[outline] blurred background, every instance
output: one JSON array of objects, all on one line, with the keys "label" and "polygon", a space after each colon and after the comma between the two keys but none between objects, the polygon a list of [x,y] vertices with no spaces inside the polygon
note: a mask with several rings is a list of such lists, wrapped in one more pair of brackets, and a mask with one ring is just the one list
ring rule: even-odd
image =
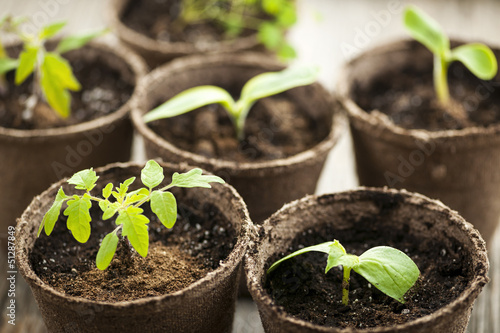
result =
[{"label": "blurred background", "polygon": [[[334,92],[338,75],[344,63],[362,52],[382,43],[406,36],[401,20],[401,12],[408,1],[396,0],[297,0],[298,23],[288,33],[288,40],[296,49],[298,56],[293,62],[316,64],[321,68],[320,80],[328,90]],[[417,5],[439,21],[449,36],[472,41],[481,41],[497,47],[500,45],[500,0],[417,0],[410,2]],[[69,32],[92,30],[106,26],[106,0],[0,0],[0,17],[9,14],[26,16],[32,24],[38,27],[53,21],[67,20],[68,24],[64,31]],[[490,273],[491,281],[483,291],[476,303],[468,330],[472,333],[500,333],[500,230],[499,228],[490,247]],[[354,161],[349,133],[347,128],[340,141],[330,155],[320,180],[317,193],[325,193],[350,189],[357,186]],[[0,274],[0,302],[2,314],[0,321],[0,332],[31,332],[36,333],[45,331],[36,306],[27,287],[19,275],[16,299],[18,308],[16,326],[6,325],[5,306],[7,284],[5,279],[6,269],[2,266]],[[238,301],[236,317],[233,328],[233,332],[263,332],[255,305],[248,299],[242,299]],[[132,159],[139,161],[145,160],[140,139],[136,137]],[[106,36],[112,43],[114,36]]]}]

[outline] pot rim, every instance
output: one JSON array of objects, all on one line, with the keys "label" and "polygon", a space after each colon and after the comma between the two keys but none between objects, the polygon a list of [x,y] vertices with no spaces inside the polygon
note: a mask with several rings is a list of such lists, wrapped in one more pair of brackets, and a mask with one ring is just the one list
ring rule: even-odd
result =
[{"label": "pot rim", "polygon": [[106,11],[108,22],[113,31],[122,39],[127,43],[137,46],[143,49],[163,54],[185,54],[205,52],[218,53],[241,50],[251,48],[260,44],[257,38],[257,32],[245,37],[240,37],[233,40],[229,40],[213,42],[207,49],[196,48],[194,44],[186,42],[170,42],[153,39],[130,28],[121,21],[121,16],[126,6],[130,0],[111,0]]},{"label": "pot rim", "polygon": [[[402,146],[414,146],[414,141],[459,142],[466,142],[486,138],[489,140],[496,139],[498,141],[500,133],[500,123],[486,127],[488,128],[476,126],[450,130],[430,131],[423,129],[407,129],[395,124],[390,120],[375,116],[363,109],[350,97],[351,83],[350,79],[351,75],[350,68],[358,62],[365,62],[374,55],[379,56],[389,53],[406,51],[410,49],[410,45],[419,44],[416,40],[406,38],[379,45],[369,49],[363,52],[342,66],[336,86],[339,97],[347,111],[350,120],[353,126],[357,127],[365,131],[378,133],[379,138],[384,141],[395,143]],[[465,43],[459,39],[452,38],[451,42]],[[500,52],[499,48],[491,46],[493,50]],[[380,72],[384,71],[383,67]]]},{"label": "pot rim", "polygon": [[329,152],[340,138],[347,126],[347,122],[341,104],[317,82],[311,85],[323,91],[328,102],[334,109],[332,119],[332,124],[326,137],[314,146],[309,149],[288,157],[266,161],[248,162],[239,163],[234,161],[215,158],[210,158],[181,149],[163,138],[146,125],[142,119],[142,114],[149,110],[141,110],[141,106],[146,98],[148,87],[156,81],[167,75],[180,73],[206,66],[229,64],[235,67],[257,67],[273,70],[283,68],[283,64],[262,54],[251,52],[246,52],[235,54],[225,54],[195,55],[178,59],[155,69],[143,78],[140,83],[138,97],[133,101],[131,115],[135,127],[142,136],[160,148],[171,152],[182,157],[191,164],[209,166],[213,170],[261,171],[266,170],[280,172],[291,165],[310,163],[314,159]]},{"label": "pot rim", "polygon": [[333,333],[404,332],[406,329],[423,325],[432,320],[454,313],[470,300],[473,302],[489,279],[487,275],[489,268],[486,245],[478,231],[457,212],[450,209],[440,201],[431,199],[418,193],[388,188],[362,187],[353,190],[321,195],[308,195],[303,198],[284,205],[283,207],[266,220],[260,228],[259,235],[267,235],[269,230],[280,219],[280,215],[294,211],[298,206],[302,209],[317,205],[319,200],[327,200],[331,202],[350,201],[353,195],[361,196],[371,193],[386,193],[402,195],[405,199],[405,204],[410,204],[414,206],[423,206],[427,209],[433,209],[447,214],[446,218],[452,221],[460,230],[468,235],[481,260],[484,270],[477,273],[462,293],[454,300],[431,314],[404,323],[391,326],[366,328],[362,329],[325,327],[291,316],[283,310],[279,311],[272,298],[264,290],[260,280],[263,276],[257,276],[251,268],[257,266],[254,258],[260,250],[262,236],[250,245],[257,250],[245,254],[244,265],[248,288],[253,299],[256,300],[282,322],[301,326],[318,332]]},{"label": "pot rim", "polygon": [[[30,237],[29,230],[29,222],[25,222],[27,214],[34,210],[38,210],[38,206],[42,197],[48,196],[50,192],[56,193],[57,189],[65,183],[70,177],[66,177],[55,183],[42,193],[34,198],[21,217],[17,219],[16,232],[16,260],[18,269],[31,288],[36,287],[44,290],[49,293],[51,297],[73,303],[96,305],[114,309],[134,307],[153,302],[174,302],[182,299],[187,293],[194,293],[198,290],[202,289],[206,286],[213,286],[215,279],[212,277],[221,274],[225,276],[229,275],[242,262],[251,237],[254,231],[254,227],[245,204],[243,200],[236,190],[230,185],[226,183],[216,185],[224,187],[224,190],[229,192],[236,207],[234,208],[238,213],[242,219],[241,232],[237,239],[237,241],[228,256],[224,259],[224,263],[195,282],[184,288],[175,292],[163,295],[146,297],[137,299],[117,302],[94,301],[86,298],[68,295],[55,289],[49,284],[43,282],[33,270],[29,261],[28,254],[24,250],[26,239]],[[126,169],[132,167],[143,168],[145,163],[133,162],[128,162],[124,163],[114,163],[95,169],[98,174],[115,168]],[[175,164],[158,161],[161,166],[178,170],[195,168],[184,163],[180,164]],[[210,173],[203,170],[204,175]],[[23,265],[18,264],[23,261]]]},{"label": "pot rim", "polygon": [[[139,82],[147,72],[147,67],[143,59],[126,47],[116,42],[114,42],[109,41],[92,41],[85,46],[94,49],[101,53],[108,53],[121,59],[130,69],[134,76],[134,89],[129,99],[116,110],[107,115],[88,121],[68,126],[54,128],[22,130],[24,129],[7,128],[0,126],[0,137],[6,140],[19,141],[37,140],[41,139],[45,140],[49,138],[53,140],[60,140],[64,137],[73,135],[105,127],[117,122],[119,120],[127,117],[133,100],[137,98]],[[83,49],[75,50],[76,52],[84,50]],[[7,46],[18,44],[14,43]]]}]

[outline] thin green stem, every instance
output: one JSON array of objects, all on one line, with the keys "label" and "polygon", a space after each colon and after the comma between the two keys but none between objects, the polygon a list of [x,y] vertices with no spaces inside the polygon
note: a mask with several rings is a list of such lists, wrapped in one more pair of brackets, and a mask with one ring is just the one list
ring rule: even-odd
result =
[{"label": "thin green stem", "polygon": [[434,57],[434,70],[433,74],[434,84],[435,89],[438,99],[443,105],[447,105],[450,99],[449,92],[447,77],[448,65],[449,65],[444,56],[436,55]]},{"label": "thin green stem", "polygon": [[343,266],[343,270],[342,293],[342,304],[346,306],[348,305],[349,301],[349,294],[348,296],[349,290],[349,285],[351,268],[349,268],[345,266]]}]

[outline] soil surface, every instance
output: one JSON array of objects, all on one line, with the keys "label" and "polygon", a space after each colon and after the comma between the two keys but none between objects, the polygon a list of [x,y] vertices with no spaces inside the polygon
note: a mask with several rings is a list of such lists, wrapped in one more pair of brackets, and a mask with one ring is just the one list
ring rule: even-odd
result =
[{"label": "soil surface", "polygon": [[[121,18],[123,23],[130,28],[155,40],[169,42],[187,42],[198,45],[200,48],[225,39],[230,39],[225,35],[224,30],[221,25],[214,22],[200,22],[196,24],[185,25],[178,19],[181,12],[181,0],[131,0],[125,10]],[[244,29],[240,35],[242,38],[256,32],[249,29]]]},{"label": "soil surface", "polygon": [[280,94],[260,100],[251,109],[246,120],[245,129],[245,138],[241,142],[237,140],[234,126],[226,110],[216,104],[207,106],[180,116],[156,121],[149,123],[150,128],[171,143],[182,149],[211,158],[216,158],[241,162],[263,161],[289,157],[314,147],[328,135],[328,129],[326,124],[315,121],[300,107],[290,101],[284,94]]},{"label": "soil surface", "polygon": [[115,111],[128,101],[133,91],[133,86],[122,79],[119,72],[100,62],[86,62],[81,60],[70,62],[75,75],[82,87],[81,91],[71,93],[71,115],[66,119],[60,118],[45,102],[39,102],[35,108],[34,116],[29,119],[23,119],[23,112],[26,108],[26,101],[33,93],[33,74],[23,83],[19,86],[14,85],[14,71],[7,73],[7,90],[0,94],[0,126],[8,128],[25,129],[41,129],[68,126],[92,120],[109,114]]},{"label": "soil surface", "polygon": [[382,117],[387,115],[394,124],[409,129],[423,129],[434,131],[464,128],[474,126],[486,127],[500,122],[500,82],[494,80],[490,81],[482,81],[477,78],[461,63],[455,62],[449,67],[448,80],[452,101],[448,107],[443,107],[437,100],[433,84],[431,63],[425,71],[418,71],[412,67],[408,67],[392,75],[382,75],[371,83],[369,89],[362,89],[358,86],[354,88],[352,96],[362,109],[382,113]]},{"label": "soil surface", "polygon": [[[405,230],[377,226],[377,221],[370,219],[362,220],[350,230],[336,230],[330,226],[326,227],[319,233],[309,230],[295,239],[285,255],[304,247],[336,239],[340,241],[348,253],[359,255],[375,246],[391,246],[405,252],[419,267],[421,276],[413,288],[405,296],[406,302],[402,304],[384,294],[355,272],[351,271],[349,298],[350,305],[342,306],[342,270],[338,267],[333,268],[325,275],[324,271],[328,255],[320,253],[309,253],[297,256],[282,263],[264,282],[266,290],[283,310],[296,317],[322,326],[346,328],[344,327],[360,328],[380,326],[390,326],[403,323],[430,314],[455,299],[466,287],[472,273],[467,270],[468,260],[458,243],[448,247],[433,239],[415,239]],[[269,260],[267,267],[282,256],[275,256]]]},{"label": "soil surface", "polygon": [[168,294],[183,289],[203,277],[209,272],[219,267],[220,261],[226,259],[236,242],[234,230],[225,216],[212,205],[187,206],[179,202],[178,209],[178,220],[172,229],[165,228],[151,212],[147,205],[142,206],[150,220],[149,227],[150,246],[147,257],[143,258],[129,245],[128,241],[120,241],[117,251],[109,267],[104,272],[96,268],[95,263],[98,247],[104,236],[116,227],[112,220],[101,221],[102,213],[96,204],[91,209],[92,229],[89,241],[84,244],[78,243],[66,228],[66,217],[61,214],[52,234],[47,237],[44,232],[37,240],[33,251],[30,255],[30,262],[36,274],[46,283],[56,289],[69,295],[100,301],[115,302]]}]

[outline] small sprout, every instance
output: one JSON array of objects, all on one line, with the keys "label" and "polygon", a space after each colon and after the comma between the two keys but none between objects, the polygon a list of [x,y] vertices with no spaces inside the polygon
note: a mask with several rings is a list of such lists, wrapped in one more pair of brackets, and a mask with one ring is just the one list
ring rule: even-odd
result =
[{"label": "small sprout", "polygon": [[404,303],[404,296],[409,289],[414,285],[420,274],[419,270],[415,263],[403,252],[391,247],[383,246],[375,247],[368,250],[359,256],[347,254],[343,246],[336,239],[332,242],[328,242],[304,248],[293,253],[273,263],[267,272],[269,274],[282,262],[298,255],[313,251],[320,252],[328,254],[327,265],[325,269],[325,275],[332,268],[341,265],[343,266],[342,299],[342,303],[347,306],[349,302],[348,289],[349,291],[350,272],[353,270],[365,278],[371,284],[388,296],[393,298],[399,302]]},{"label": "small sprout", "polygon": [[224,107],[228,113],[235,127],[237,138],[242,141],[244,137],[244,127],[247,115],[251,108],[257,100],[274,95],[293,88],[310,84],[316,81],[318,70],[316,67],[291,67],[279,72],[272,72],[260,74],[254,77],[247,82],[242,89],[239,101],[235,101],[227,91],[219,87],[207,85],[190,88],[180,93],[161,105],[145,114],[143,119],[145,123],[164,118],[168,118],[180,115],[206,105],[217,103]]},{"label": "small sprout", "polygon": [[37,34],[33,35],[26,34],[21,31],[20,26],[25,19],[6,16],[0,23],[0,31],[13,34],[20,38],[23,43],[23,48],[18,59],[9,58],[0,42],[0,79],[8,72],[15,69],[15,84],[20,85],[32,74],[34,75],[32,96],[26,100],[36,102],[26,103],[26,114],[31,117],[38,98],[43,97],[54,111],[62,118],[67,118],[70,114],[71,95],[68,91],[78,91],[82,88],[74,75],[70,64],[60,54],[82,47],[93,39],[107,32],[106,29],[80,35],[73,35],[62,38],[54,51],[47,51],[45,44],[48,39],[53,37],[65,26],[67,22],[57,22],[43,26]]},{"label": "small sprout", "polygon": [[75,186],[75,189],[86,191],[81,195],[67,196],[60,187],[53,204],[45,215],[39,228],[37,236],[39,236],[44,228],[46,235],[50,235],[58,219],[63,203],[68,204],[63,215],[68,216],[67,226],[76,240],[81,243],[86,243],[90,237],[91,231],[90,224],[91,220],[90,211],[93,201],[97,202],[103,213],[102,219],[107,220],[117,215],[115,222],[116,228],[104,237],[96,258],[97,269],[104,270],[109,266],[116,251],[119,240],[118,231],[122,237],[126,237],[134,249],[143,257],[147,256],[149,244],[148,224],[150,220],[143,214],[143,210],[140,206],[150,201],[151,209],[165,227],[172,228],[177,220],[177,204],[174,195],[167,190],[174,187],[192,188],[196,187],[211,188],[210,183],[225,183],[221,178],[211,175],[202,175],[202,170],[196,168],[182,174],[174,173],[170,184],[156,190],[152,189],[160,185],[164,178],[163,169],[157,162],[151,159],[141,171],[141,180],[145,187],[129,192],[129,186],[135,181],[135,177],[131,177],[113,189],[113,183],[108,183],[102,190],[102,199],[89,194],[96,185],[98,177],[92,168],[80,171],[72,176],[67,182]]},{"label": "small sprout", "polygon": [[[277,52],[278,56],[283,59],[290,59],[296,56],[295,49],[285,40],[286,30],[297,22],[295,1],[291,0],[264,0],[260,1],[252,0],[184,0],[181,4],[181,12],[179,18],[174,22],[177,30],[183,30],[187,24],[197,24],[203,22],[214,22],[224,29],[226,35],[230,38],[234,38],[240,35],[246,29],[257,31],[257,38],[267,49]],[[264,19],[262,14],[266,14]]]},{"label": "small sprout", "polygon": [[434,70],[433,74],[435,90],[439,101],[444,105],[448,104],[450,98],[447,77],[448,66],[454,61],[461,61],[474,75],[483,80],[490,80],[497,74],[497,61],[493,52],[490,48],[483,44],[477,43],[465,44],[450,50],[450,41],[437,22],[421,10],[415,6],[407,6],[404,12],[404,25],[412,37],[427,47],[434,55]]}]

